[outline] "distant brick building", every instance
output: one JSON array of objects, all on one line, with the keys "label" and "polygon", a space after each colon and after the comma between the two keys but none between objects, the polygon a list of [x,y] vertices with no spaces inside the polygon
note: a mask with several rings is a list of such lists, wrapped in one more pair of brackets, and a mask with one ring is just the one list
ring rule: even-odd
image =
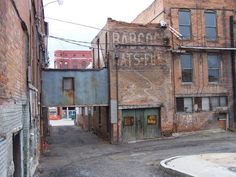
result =
[{"label": "distant brick building", "polygon": [[0,106],[0,177],[31,177],[33,175],[38,163],[40,152],[40,142],[43,142],[42,134],[40,130],[43,129],[44,122],[40,119],[41,115],[40,97],[41,93],[41,68],[47,65],[46,57],[47,51],[47,25],[44,21],[43,4],[41,0],[22,0],[18,1],[14,0],[0,0],[0,19],[1,23],[0,28]]},{"label": "distant brick building", "polygon": [[[109,107],[110,111],[95,107],[95,113],[97,109],[100,114],[104,112],[110,113],[108,118],[102,116],[101,124],[97,128],[104,132],[110,130],[111,142],[129,141],[157,137],[164,135],[168,135],[174,132],[191,131],[206,129],[222,128],[226,129],[234,127],[235,119],[235,94],[233,94],[235,90],[235,28],[234,24],[235,18],[235,10],[236,4],[234,0],[225,1],[221,0],[216,1],[214,0],[192,0],[188,1],[180,0],[173,1],[169,0],[156,0],[131,23],[126,23],[108,19],[107,23],[102,31],[96,36],[92,42],[94,50],[94,64],[95,68],[108,68],[109,74],[109,88],[110,102]],[[94,119],[99,120],[99,116]]]},{"label": "distant brick building", "polygon": [[88,51],[74,50],[75,51],[69,50],[58,50],[54,52],[54,68],[57,69],[85,69],[90,66],[91,68],[92,60],[92,51]]}]

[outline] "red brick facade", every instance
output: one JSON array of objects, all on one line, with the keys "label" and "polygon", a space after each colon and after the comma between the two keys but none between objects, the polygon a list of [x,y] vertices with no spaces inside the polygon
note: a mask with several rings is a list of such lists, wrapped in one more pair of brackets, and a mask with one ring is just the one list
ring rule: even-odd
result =
[{"label": "red brick facade", "polygon": [[54,52],[54,68],[57,69],[85,69],[89,67],[92,67],[92,51],[70,51],[62,50],[58,50]]}]

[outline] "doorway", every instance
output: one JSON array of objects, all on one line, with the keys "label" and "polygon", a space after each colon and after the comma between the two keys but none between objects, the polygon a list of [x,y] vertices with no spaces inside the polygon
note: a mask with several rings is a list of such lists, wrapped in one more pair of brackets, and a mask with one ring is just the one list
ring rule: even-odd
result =
[{"label": "doorway", "polygon": [[147,108],[143,109],[130,109],[122,110],[122,120],[123,118],[122,125],[122,139],[125,141],[148,139],[160,137],[160,109],[158,108]]},{"label": "doorway", "polygon": [[14,171],[14,175],[12,176],[17,177],[21,177],[21,148],[20,133],[18,132],[17,134],[13,134],[13,155],[14,169],[15,169]]}]

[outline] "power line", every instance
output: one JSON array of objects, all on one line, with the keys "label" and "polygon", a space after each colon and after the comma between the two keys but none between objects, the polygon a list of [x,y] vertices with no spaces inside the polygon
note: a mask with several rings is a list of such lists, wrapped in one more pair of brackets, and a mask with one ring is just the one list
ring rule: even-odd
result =
[{"label": "power line", "polygon": [[[88,25],[78,23],[64,20],[54,18],[48,17],[44,17],[51,20],[60,22],[70,24],[84,27],[98,30],[102,31],[111,32],[121,32],[121,31],[117,30],[107,30],[109,29],[100,28]],[[161,29],[157,26],[153,27],[155,26],[151,27],[146,25],[137,24],[136,23],[137,27],[141,28],[139,27],[148,27],[149,31],[150,29],[154,30],[156,29],[160,30]],[[122,31],[123,32],[129,32],[131,31],[127,31],[123,30]],[[135,24],[133,23],[126,23],[128,24]],[[125,23],[127,22],[123,22]]]},{"label": "power line", "polygon": [[108,30],[100,28],[87,25],[77,23],[69,21],[62,20],[54,18],[49,17],[45,17],[45,18],[56,21],[66,23],[75,25],[80,26],[81,26],[93,29],[105,31],[111,31],[109,30]]},{"label": "power line", "polygon": [[91,44],[91,42],[84,41],[80,41],[66,38],[59,37],[55,36],[49,35],[50,38],[52,38],[60,40],[64,40],[74,42],[80,43]]},{"label": "power line", "polygon": [[61,38],[54,37],[48,36],[57,40],[58,40],[72,44],[77,45],[83,47],[92,48],[92,47],[87,45],[79,44],[75,42]]}]

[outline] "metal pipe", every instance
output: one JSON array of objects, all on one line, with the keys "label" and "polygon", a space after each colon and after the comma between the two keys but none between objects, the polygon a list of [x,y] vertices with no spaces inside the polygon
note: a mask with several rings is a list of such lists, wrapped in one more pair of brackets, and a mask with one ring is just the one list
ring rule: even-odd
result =
[{"label": "metal pipe", "polygon": [[[232,78],[233,94],[233,106],[234,122],[234,129],[236,125],[236,78],[235,73],[236,75],[235,68],[235,52],[233,51],[231,51],[231,61],[232,69],[231,67],[232,74]],[[231,45],[232,47],[236,46],[234,44],[235,41],[234,36],[234,20],[232,15],[230,18],[230,33],[231,41]]]},{"label": "metal pipe", "polygon": [[236,51],[236,48],[232,48],[231,46],[231,48],[227,48],[215,47],[204,47],[190,46],[181,46],[178,48],[183,49],[188,49],[203,50],[221,50],[232,51]]},{"label": "metal pipe", "polygon": [[[177,128],[176,123],[177,122],[176,117],[176,101],[175,96],[176,92],[175,88],[176,90],[175,79],[175,70],[174,63],[175,65],[174,57],[177,56],[173,54],[175,53],[171,53],[172,59],[173,57],[172,62],[172,76],[171,76],[173,84],[173,105],[174,109],[173,118],[173,129],[176,133],[177,132]],[[172,17],[172,11],[170,11],[170,25],[173,26]],[[174,36],[172,32],[171,35],[172,45],[174,48]]]}]

